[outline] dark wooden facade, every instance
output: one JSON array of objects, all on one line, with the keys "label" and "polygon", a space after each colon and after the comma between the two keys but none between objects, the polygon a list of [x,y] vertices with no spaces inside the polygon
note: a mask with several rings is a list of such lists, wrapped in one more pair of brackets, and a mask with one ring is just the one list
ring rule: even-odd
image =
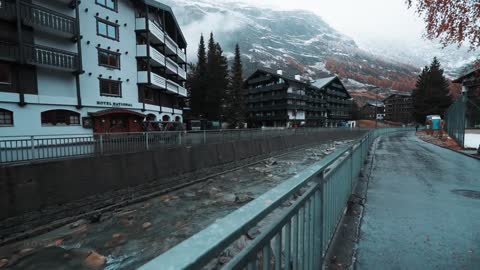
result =
[{"label": "dark wooden facade", "polygon": [[405,94],[392,94],[383,101],[385,105],[385,120],[395,122],[407,124],[413,122],[413,100],[411,95]]},{"label": "dark wooden facade", "polygon": [[[62,72],[71,72],[76,79],[82,71],[80,39],[79,31],[78,6],[78,0],[72,0],[70,4],[64,3],[65,6],[76,10],[77,17],[71,17],[45,7],[35,4],[28,0],[1,0],[0,17],[0,64],[11,73],[11,84],[0,86],[0,91],[19,93],[19,105],[25,105],[24,94],[37,94],[36,69],[44,67]],[[37,31],[52,36],[52,46],[57,38],[68,39],[77,44],[77,52],[69,52],[50,46],[42,46],[34,43],[34,35]],[[79,83],[77,83],[78,106],[81,106]]]},{"label": "dark wooden facade", "polygon": [[452,82],[462,84],[462,96],[465,96],[468,101],[466,105],[466,128],[480,128],[480,68],[474,68],[469,72],[457,79]]},{"label": "dark wooden facade", "polygon": [[350,96],[338,78],[333,77],[328,80],[320,80],[318,86],[309,82],[303,80],[298,76],[289,76],[284,74],[283,71],[273,71],[265,69],[260,69],[255,72],[246,80],[245,85],[247,89],[247,108],[250,127],[257,127],[265,126],[270,127],[319,126],[317,127],[337,126],[342,121],[350,119],[351,109],[351,105]]},{"label": "dark wooden facade", "polygon": [[361,114],[362,119],[373,120],[377,119],[377,115],[384,115],[385,113],[385,107],[383,103],[376,103],[378,104],[372,103],[367,103],[362,107],[360,112]]}]

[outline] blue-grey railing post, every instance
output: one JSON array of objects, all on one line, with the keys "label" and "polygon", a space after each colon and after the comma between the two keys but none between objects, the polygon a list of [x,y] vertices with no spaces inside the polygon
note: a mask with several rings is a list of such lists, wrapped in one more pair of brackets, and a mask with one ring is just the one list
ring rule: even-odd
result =
[{"label": "blue-grey railing post", "polygon": [[351,150],[349,155],[350,161],[350,182],[351,186],[350,193],[353,193],[354,189],[354,165],[353,160],[354,162],[354,157],[355,145],[353,145],[352,147],[351,145]]},{"label": "blue-grey railing post", "polygon": [[149,150],[149,133],[147,132],[144,133],[145,141],[146,150]]},{"label": "blue-grey railing post", "polygon": [[100,154],[103,155],[103,149],[104,151],[103,146],[103,135],[100,135]]},{"label": "blue-grey railing post", "polygon": [[318,176],[319,190],[314,195],[319,197],[315,199],[315,218],[316,222],[315,227],[315,252],[314,269],[321,269],[323,262],[323,240],[324,234],[323,236],[324,218],[324,176],[325,174],[323,170]]},{"label": "blue-grey railing post", "polygon": [[180,130],[178,134],[179,136],[178,135],[179,139],[179,143],[181,146],[182,142],[182,133]]},{"label": "blue-grey railing post", "polygon": [[204,129],[203,134],[203,143],[206,144],[207,142],[206,132]]},{"label": "blue-grey railing post", "polygon": [[35,159],[36,158],[35,149],[35,143],[34,136],[30,136],[31,145],[32,159]]}]

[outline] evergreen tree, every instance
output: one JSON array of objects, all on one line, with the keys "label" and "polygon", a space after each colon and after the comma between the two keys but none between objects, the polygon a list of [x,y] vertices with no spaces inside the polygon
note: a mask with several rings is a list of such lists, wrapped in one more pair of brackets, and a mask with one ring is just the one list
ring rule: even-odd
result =
[{"label": "evergreen tree", "polygon": [[449,91],[449,83],[444,75],[444,71],[441,67],[440,63],[436,57],[435,57],[429,67],[427,66],[423,69],[417,80],[416,87],[412,94],[413,97],[414,113],[415,120],[420,123],[425,123],[427,115],[439,115],[444,116],[444,114],[452,102]]},{"label": "evergreen tree", "polygon": [[245,116],[246,112],[244,98],[245,100],[243,85],[243,70],[241,60],[240,48],[236,43],[234,61],[231,70],[231,83],[227,95],[226,100],[227,102],[225,115],[230,126],[234,128],[242,126],[245,121]]},{"label": "evergreen tree", "polygon": [[208,87],[207,82],[206,73],[207,75],[207,60],[205,44],[203,35],[201,35],[197,55],[198,59],[197,64],[190,64],[190,71],[188,75],[187,82],[187,88],[189,92],[189,105],[192,110],[192,113],[197,116],[203,115],[205,114],[204,109],[206,105],[205,99],[207,87]]},{"label": "evergreen tree", "polygon": [[208,45],[207,60],[207,72],[206,76],[207,82],[207,91],[205,94],[205,105],[204,110],[208,120],[220,120],[223,108],[225,92],[228,86],[228,66],[227,59],[223,56],[223,52],[219,44],[214,41],[213,33],[211,33]]}]

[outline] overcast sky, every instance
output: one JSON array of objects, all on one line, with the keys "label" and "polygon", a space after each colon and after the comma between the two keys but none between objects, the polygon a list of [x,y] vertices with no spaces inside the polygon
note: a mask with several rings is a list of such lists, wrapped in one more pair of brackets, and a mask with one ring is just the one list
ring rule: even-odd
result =
[{"label": "overcast sky", "polygon": [[424,23],[413,11],[408,9],[404,0],[238,0],[252,4],[260,4],[283,9],[303,9],[310,10],[318,14],[328,23],[333,27],[343,33],[348,35],[358,42],[362,43],[366,41],[377,40],[381,37],[384,41],[402,41],[406,42],[417,41],[421,39],[424,29]]}]

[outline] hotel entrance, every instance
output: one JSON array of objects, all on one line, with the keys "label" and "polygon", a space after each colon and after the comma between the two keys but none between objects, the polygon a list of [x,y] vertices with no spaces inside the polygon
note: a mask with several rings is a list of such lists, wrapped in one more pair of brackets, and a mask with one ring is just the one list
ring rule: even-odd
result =
[{"label": "hotel entrance", "polygon": [[145,115],[137,112],[121,109],[110,109],[112,110],[107,110],[91,113],[90,114],[93,120],[93,125],[94,133],[118,133],[139,132],[143,132],[143,122],[145,118]]}]

